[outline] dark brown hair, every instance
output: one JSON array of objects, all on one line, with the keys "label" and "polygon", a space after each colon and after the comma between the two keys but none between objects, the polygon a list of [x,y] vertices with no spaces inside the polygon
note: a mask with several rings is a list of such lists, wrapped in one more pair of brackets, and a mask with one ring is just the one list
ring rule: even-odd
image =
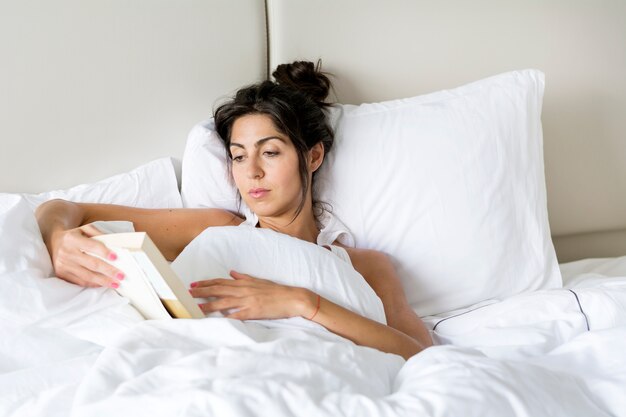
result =
[{"label": "dark brown hair", "polygon": [[[230,149],[231,135],[234,122],[240,117],[252,114],[263,114],[270,117],[277,130],[290,138],[298,154],[300,179],[302,187],[302,198],[294,219],[302,211],[308,190],[313,186],[308,181],[307,153],[316,143],[322,142],[326,154],[331,150],[334,139],[334,132],[328,123],[323,109],[332,104],[325,102],[331,87],[331,83],[327,75],[321,71],[321,60],[316,64],[306,61],[297,61],[292,63],[279,65],[272,74],[276,81],[265,81],[239,89],[233,98],[219,106],[214,112],[215,128],[224,144],[228,159],[232,160]],[[312,174],[314,180],[317,171]]]}]

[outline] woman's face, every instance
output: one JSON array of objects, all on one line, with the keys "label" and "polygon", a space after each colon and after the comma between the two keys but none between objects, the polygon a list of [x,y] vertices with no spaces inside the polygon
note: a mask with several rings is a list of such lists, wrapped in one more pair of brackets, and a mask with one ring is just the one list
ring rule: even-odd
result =
[{"label": "woman's face", "polygon": [[286,216],[290,221],[293,217],[301,200],[301,182],[298,167],[298,155],[292,142],[288,137],[277,130],[269,116],[258,114],[253,114],[240,117],[234,122],[231,133],[230,152],[232,156],[232,173],[237,187],[243,199],[254,213],[261,217],[279,217]]}]

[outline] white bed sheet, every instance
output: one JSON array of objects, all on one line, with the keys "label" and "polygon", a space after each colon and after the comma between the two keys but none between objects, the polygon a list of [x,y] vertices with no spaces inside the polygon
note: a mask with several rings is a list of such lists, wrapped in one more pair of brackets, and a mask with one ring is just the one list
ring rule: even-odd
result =
[{"label": "white bed sheet", "polygon": [[[568,288],[519,295],[505,300],[493,300],[466,310],[425,318],[440,344],[404,361],[401,357],[358,346],[327,331],[270,323],[241,322],[220,318],[168,321],[145,321],[121,298],[107,289],[81,289],[55,278],[45,278],[48,264],[29,265],[46,249],[32,237],[11,236],[16,247],[0,244],[0,279],[4,287],[0,297],[0,416],[107,416],[111,415],[252,416],[416,416],[626,416],[626,258],[562,266]],[[0,228],[18,220],[33,232],[29,214],[12,210],[13,219],[0,219]],[[8,260],[29,245],[30,261],[12,263]]]}]

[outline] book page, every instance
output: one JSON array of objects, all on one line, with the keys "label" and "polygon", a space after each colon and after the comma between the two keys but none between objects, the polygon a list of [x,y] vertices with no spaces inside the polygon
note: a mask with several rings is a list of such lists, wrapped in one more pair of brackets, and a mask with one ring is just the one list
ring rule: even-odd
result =
[{"label": "book page", "polygon": [[167,284],[163,279],[153,264],[145,253],[140,251],[131,251],[131,254],[144,272],[147,279],[154,289],[159,298],[164,299],[172,300],[177,298]]},{"label": "book page", "polygon": [[144,273],[143,268],[136,260],[135,254],[140,253],[117,247],[115,250],[118,258],[113,264],[124,272],[126,276],[120,283],[120,287],[116,289],[119,294],[127,298],[134,307],[147,319],[171,319],[171,317],[161,302],[154,289],[150,281]]}]

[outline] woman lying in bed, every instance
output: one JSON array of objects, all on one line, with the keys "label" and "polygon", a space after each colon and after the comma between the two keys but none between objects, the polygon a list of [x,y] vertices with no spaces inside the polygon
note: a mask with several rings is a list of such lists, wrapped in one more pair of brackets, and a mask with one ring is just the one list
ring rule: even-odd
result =
[{"label": "woman lying in bed", "polygon": [[[281,285],[271,281],[231,271],[232,279],[213,279],[192,283],[190,291],[195,298],[215,297],[214,301],[199,304],[205,313],[229,310],[234,312],[226,317],[240,320],[285,318],[299,316],[315,321],[329,330],[358,344],[372,347],[408,358],[432,344],[430,336],[424,325],[408,304],[398,277],[390,260],[381,252],[345,247],[337,242],[321,242],[318,238],[325,225],[319,225],[312,194],[314,176],[332,147],[334,136],[323,111],[330,86],[330,80],[310,62],[296,62],[279,66],[273,74],[276,82],[266,81],[239,90],[233,99],[217,108],[214,115],[216,129],[223,141],[231,162],[231,174],[243,200],[258,218],[257,227],[271,229],[303,240],[320,244],[347,258],[382,300],[388,325],[384,325],[356,314],[306,289]],[[239,226],[245,220],[222,209],[146,209],[100,204],[83,204],[54,200],[40,206],[36,212],[42,234],[52,258],[57,276],[78,285],[118,287],[125,274],[108,264],[84,252],[90,252],[113,261],[117,256],[101,243],[88,238],[100,232],[88,223],[100,220],[132,220],[136,230],[147,232],[166,258],[174,260],[188,244],[208,226]]]}]

